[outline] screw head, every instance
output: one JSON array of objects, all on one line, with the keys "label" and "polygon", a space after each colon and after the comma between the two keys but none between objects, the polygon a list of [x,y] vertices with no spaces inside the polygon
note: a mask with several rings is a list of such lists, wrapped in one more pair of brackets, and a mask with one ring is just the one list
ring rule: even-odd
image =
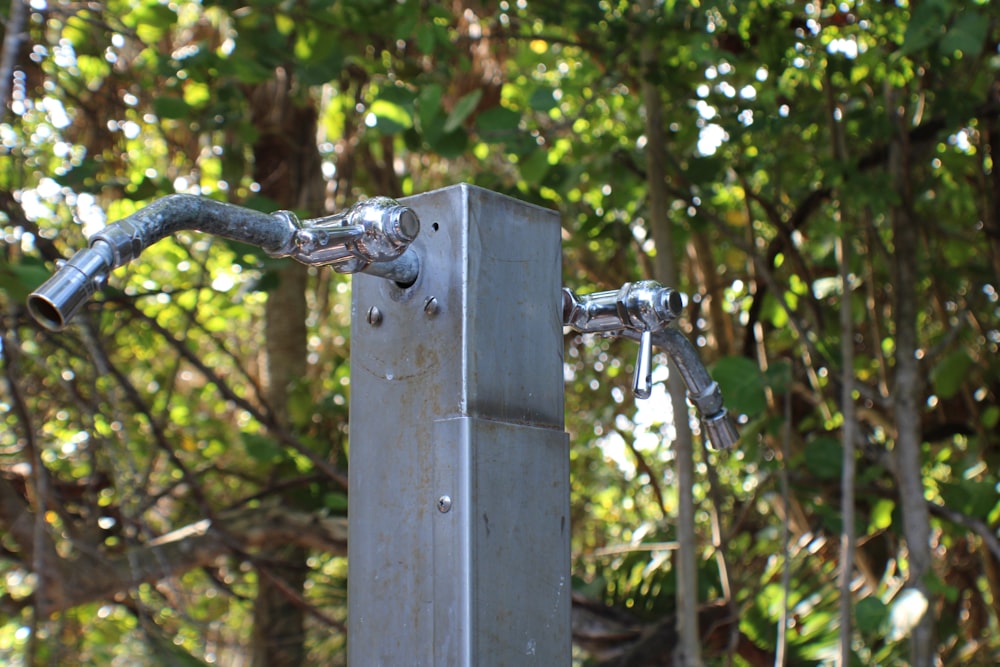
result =
[{"label": "screw head", "polygon": [[451,509],[452,505],[452,500],[450,496],[446,495],[443,495],[438,498],[437,503],[437,507],[440,513],[447,513]]},{"label": "screw head", "polygon": [[425,314],[429,317],[433,317],[437,315],[440,310],[440,305],[436,297],[430,296],[425,300],[423,309]]},{"label": "screw head", "polygon": [[381,312],[377,306],[372,306],[368,311],[366,319],[369,324],[374,327],[378,326],[382,323],[383,317]]}]

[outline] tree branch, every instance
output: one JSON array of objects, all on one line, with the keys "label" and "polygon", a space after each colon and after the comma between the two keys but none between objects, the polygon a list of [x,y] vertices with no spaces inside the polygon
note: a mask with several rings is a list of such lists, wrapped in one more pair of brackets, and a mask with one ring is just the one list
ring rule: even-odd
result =
[{"label": "tree branch", "polygon": [[[222,557],[274,544],[289,544],[337,555],[346,555],[347,519],[343,517],[325,517],[281,507],[258,507],[242,509],[221,515],[215,522],[205,519],[158,537],[142,545],[115,556],[80,555],[70,558],[56,556],[53,547],[45,600],[31,600],[43,617],[90,602],[111,598],[139,585],[177,576],[196,568],[210,566]],[[5,478],[0,479],[0,524],[27,554],[34,540],[34,517],[26,502]],[[32,559],[26,557],[23,562],[27,568]]]},{"label": "tree branch", "polygon": [[222,396],[250,414],[273,434],[278,441],[306,457],[316,468],[343,488],[347,490],[347,476],[334,465],[317,454],[287,429],[278,423],[270,413],[266,414],[246,399],[238,395],[183,342],[156,321],[142,313],[134,303],[126,300],[125,305],[135,318],[151,328],[160,336],[211,383],[215,386]]},{"label": "tree branch", "polygon": [[974,518],[931,501],[926,501],[927,507],[930,514],[937,516],[973,532],[982,539],[983,543],[996,559],[1000,562],[1000,540],[990,526],[981,520]]}]

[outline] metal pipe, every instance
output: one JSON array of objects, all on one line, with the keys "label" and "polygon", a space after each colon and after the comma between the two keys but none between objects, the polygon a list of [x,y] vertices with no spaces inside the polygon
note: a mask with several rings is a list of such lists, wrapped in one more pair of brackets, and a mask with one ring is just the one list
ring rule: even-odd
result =
[{"label": "metal pipe", "polygon": [[606,333],[620,331],[624,326],[617,304],[618,290],[600,292],[587,295],[581,297],[565,286],[562,290],[563,316],[563,324],[579,332],[596,333]]},{"label": "metal pipe", "polygon": [[402,288],[411,287],[419,274],[420,261],[416,252],[408,247],[401,256],[390,261],[371,263],[359,272],[395,282]]},{"label": "metal pipe", "polygon": [[[61,330],[91,296],[104,285],[110,272],[136,258],[145,248],[178,231],[189,230],[207,233],[257,246],[273,257],[290,257],[302,263],[316,266],[331,265],[340,273],[366,271],[403,284],[413,284],[419,271],[419,262],[414,254],[405,252],[419,232],[419,220],[412,210],[388,198],[378,197],[363,201],[336,215],[301,221],[292,212],[282,211],[269,214],[192,195],[176,194],[163,197],[131,215],[109,225],[91,237],[88,248],[78,252],[28,298],[28,310],[41,325],[51,330]],[[371,268],[382,263],[388,264],[378,269]]]}]

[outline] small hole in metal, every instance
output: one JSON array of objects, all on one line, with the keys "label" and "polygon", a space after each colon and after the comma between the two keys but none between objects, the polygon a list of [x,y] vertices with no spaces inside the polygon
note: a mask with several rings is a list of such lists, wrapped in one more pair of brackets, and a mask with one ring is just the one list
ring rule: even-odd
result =
[{"label": "small hole in metal", "polygon": [[436,232],[438,231],[440,227],[439,223],[435,222],[431,224],[432,231]]}]

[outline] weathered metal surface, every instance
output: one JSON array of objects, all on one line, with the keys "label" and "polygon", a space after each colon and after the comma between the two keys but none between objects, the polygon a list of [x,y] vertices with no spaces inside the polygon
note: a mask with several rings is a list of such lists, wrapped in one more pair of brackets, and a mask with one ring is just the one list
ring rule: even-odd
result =
[{"label": "weathered metal surface", "polygon": [[418,278],[409,288],[359,274],[354,277],[352,345],[350,464],[349,657],[350,665],[566,665],[570,664],[568,516],[568,444],[563,428],[563,401],[560,225],[555,213],[463,184],[404,200],[422,220],[421,234],[410,247],[421,263]]}]

